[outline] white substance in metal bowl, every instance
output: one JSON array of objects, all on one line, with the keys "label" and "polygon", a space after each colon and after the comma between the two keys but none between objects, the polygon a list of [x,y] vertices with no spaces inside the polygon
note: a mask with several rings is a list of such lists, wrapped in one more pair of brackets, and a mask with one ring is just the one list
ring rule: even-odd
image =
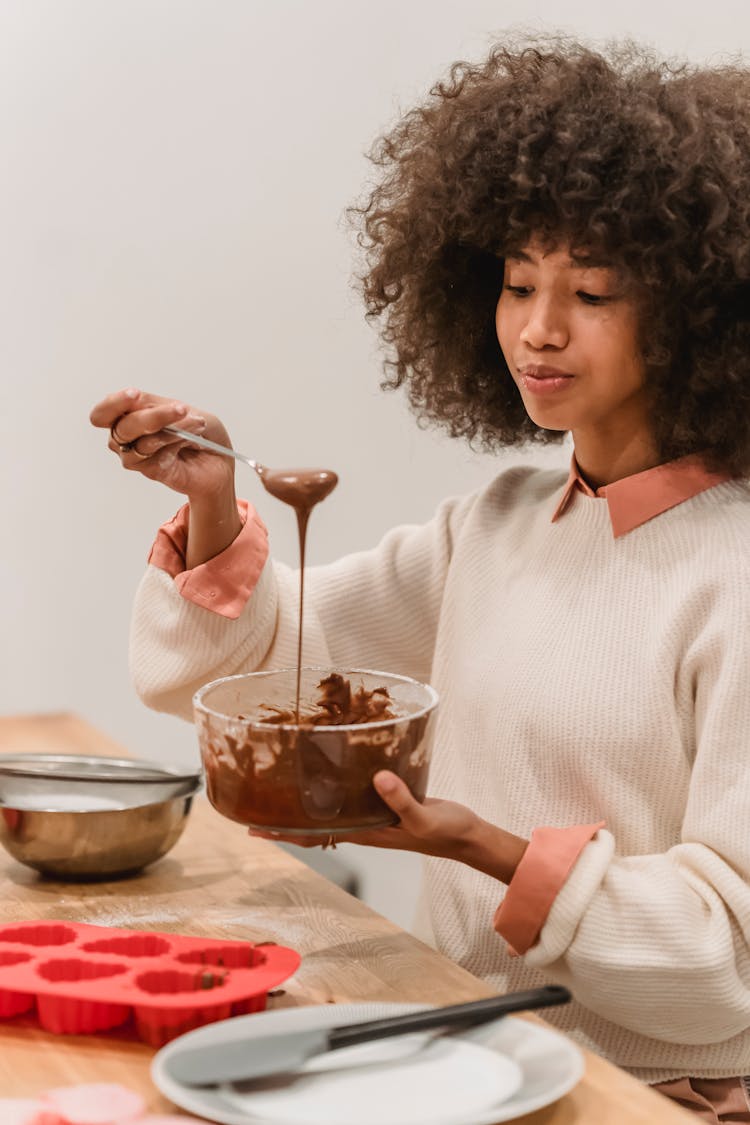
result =
[{"label": "white substance in metal bowl", "polygon": [[153,762],[68,755],[0,754],[0,843],[16,860],[47,875],[63,879],[106,879],[132,874],[166,854],[181,836],[195,794],[201,783],[200,770],[183,771]]}]

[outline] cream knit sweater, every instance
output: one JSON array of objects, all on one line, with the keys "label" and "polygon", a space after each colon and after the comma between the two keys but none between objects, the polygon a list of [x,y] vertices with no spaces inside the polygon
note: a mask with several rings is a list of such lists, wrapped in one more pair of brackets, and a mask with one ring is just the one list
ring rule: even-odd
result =
[{"label": "cream knit sweater", "polygon": [[[605,500],[577,493],[559,522],[550,522],[567,474],[522,466],[505,472],[478,494],[444,502],[430,524],[396,528],[374,549],[310,571],[307,587],[305,663],[378,668],[429,680],[441,694],[429,793],[460,801],[488,820],[526,838],[536,826],[566,826],[604,819],[608,825],[587,845],[555,902],[538,941],[524,957],[511,957],[491,924],[505,887],[455,861],[427,860],[424,895],[435,940],[440,951],[502,992],[553,980],[570,986],[577,1002],[544,1015],[581,1042],[650,1083],[684,1075],[717,1077],[750,1073],[750,489],[743,481],[718,484],[615,540]],[[209,679],[245,670],[295,665],[297,581],[291,569],[269,562],[238,621],[229,620],[182,599],[167,573],[150,566],[138,591],[132,630],[132,668],[138,692],[149,706],[190,718],[192,692]]]}]

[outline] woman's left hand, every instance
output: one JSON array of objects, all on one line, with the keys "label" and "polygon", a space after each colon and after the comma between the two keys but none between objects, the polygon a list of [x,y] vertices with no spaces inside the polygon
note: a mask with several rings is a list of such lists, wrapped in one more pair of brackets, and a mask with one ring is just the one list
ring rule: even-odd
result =
[{"label": "woman's left hand", "polygon": [[[335,833],[328,837],[337,843],[350,843],[417,852],[427,855],[461,861],[508,882],[528,843],[485,821],[467,807],[448,800],[427,798],[420,804],[400,778],[390,771],[380,771],[373,777],[373,785],[382,799],[400,819],[396,826],[350,833]],[[325,846],[327,838],[319,836],[292,836],[252,829],[249,835],[293,843],[303,847]]]}]

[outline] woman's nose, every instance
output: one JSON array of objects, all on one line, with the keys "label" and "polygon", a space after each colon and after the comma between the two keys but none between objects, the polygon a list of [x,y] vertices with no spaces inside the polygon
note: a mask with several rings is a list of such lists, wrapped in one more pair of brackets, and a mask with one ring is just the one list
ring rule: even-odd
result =
[{"label": "woman's nose", "polygon": [[535,350],[540,350],[546,347],[563,348],[568,342],[569,334],[564,312],[555,299],[537,295],[524,305],[527,315],[525,323],[520,334],[521,341]]}]

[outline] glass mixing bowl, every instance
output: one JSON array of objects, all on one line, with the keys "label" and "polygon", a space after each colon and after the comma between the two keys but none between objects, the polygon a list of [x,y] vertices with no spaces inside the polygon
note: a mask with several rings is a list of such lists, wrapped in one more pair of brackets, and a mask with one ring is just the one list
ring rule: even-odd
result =
[{"label": "glass mixing bowl", "polygon": [[[389,769],[403,779],[418,800],[425,798],[430,756],[428,725],[438,701],[437,693],[429,686],[407,677],[370,670],[305,668],[301,672],[300,722],[263,722],[265,708],[294,712],[297,669],[250,673],[223,678],[205,685],[193,696],[194,711],[209,800],[221,814],[244,825],[290,835],[327,835],[392,825],[398,819],[376,793],[371,780],[380,769]],[[351,682],[352,691],[387,688],[394,717],[367,723],[316,725],[304,721],[304,711],[314,707],[322,680],[334,673]]]}]

